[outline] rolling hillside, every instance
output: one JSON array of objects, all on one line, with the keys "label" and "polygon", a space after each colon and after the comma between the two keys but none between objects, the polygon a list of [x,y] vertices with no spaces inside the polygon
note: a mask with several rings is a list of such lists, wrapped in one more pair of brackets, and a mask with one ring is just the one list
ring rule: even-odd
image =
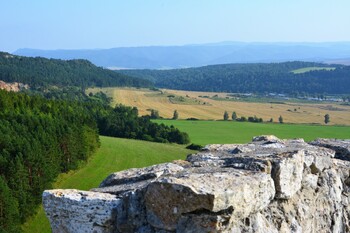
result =
[{"label": "rolling hillside", "polygon": [[127,70],[117,71],[120,73],[153,81],[157,87],[180,90],[203,91],[225,92],[238,93],[285,93],[298,95],[302,93],[313,94],[317,93],[340,94],[349,94],[350,78],[350,66],[332,65],[327,65],[319,63],[303,62],[287,62],[283,63],[274,63],[234,64],[216,65],[184,69],[162,70]]},{"label": "rolling hillside", "polygon": [[131,77],[98,67],[86,60],[73,60],[65,61],[56,59],[36,58],[24,57],[0,52],[0,80],[7,82],[17,82],[26,84],[33,88],[47,86],[53,86],[62,87],[73,86],[82,87],[97,86],[101,87],[106,86],[123,86],[146,87],[152,86],[152,82],[143,79]]}]

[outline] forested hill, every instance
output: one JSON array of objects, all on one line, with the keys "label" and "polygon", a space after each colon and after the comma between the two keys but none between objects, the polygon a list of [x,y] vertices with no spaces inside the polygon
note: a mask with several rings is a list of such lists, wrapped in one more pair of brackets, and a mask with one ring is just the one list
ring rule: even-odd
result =
[{"label": "forested hill", "polygon": [[320,63],[302,62],[285,62],[283,63],[277,63],[231,64],[207,66],[196,68],[165,70],[129,70],[117,71],[119,73],[147,79],[153,81],[157,87],[182,90],[205,91],[210,91],[242,93],[262,93],[266,92],[285,93],[296,93],[301,92],[310,93],[349,94],[350,78],[350,66],[334,65],[328,65]]},{"label": "forested hill", "polygon": [[6,53],[0,52],[0,80],[7,82],[18,82],[30,85],[31,87],[56,86],[72,86],[87,87],[96,86],[100,87],[113,86],[123,86],[146,87],[152,86],[151,82],[147,80],[127,76],[123,74],[119,74],[109,70],[98,67],[86,60],[70,60],[66,61],[55,59],[48,59],[39,57],[35,58],[18,56]]}]

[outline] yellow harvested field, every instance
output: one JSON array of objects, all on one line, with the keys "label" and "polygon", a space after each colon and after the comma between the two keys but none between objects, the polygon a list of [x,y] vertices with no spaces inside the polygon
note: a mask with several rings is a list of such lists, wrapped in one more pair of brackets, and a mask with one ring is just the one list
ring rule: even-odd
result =
[{"label": "yellow harvested field", "polygon": [[[105,92],[108,96],[113,97],[113,105],[120,103],[129,106],[137,107],[140,115],[145,115],[150,114],[150,109],[158,110],[160,115],[165,118],[171,118],[175,109],[179,114],[179,119],[194,118],[209,120],[216,120],[223,119],[224,111],[228,111],[230,117],[234,110],[239,117],[244,116],[256,116],[266,121],[273,117],[274,122],[277,122],[280,115],[283,117],[285,123],[309,123],[324,124],[324,114],[330,114],[330,124],[350,125],[350,106],[341,105],[334,103],[313,104],[309,103],[297,103],[285,102],[284,104],[278,103],[257,103],[234,101],[216,100],[198,96],[211,96],[218,95],[218,97],[223,99],[227,97],[226,93],[184,91],[162,89],[162,94],[158,91],[152,91],[148,89],[118,88],[94,88],[86,91],[95,93],[99,91]],[[172,101],[179,98],[182,101]],[[176,96],[176,98],[171,98],[171,96]]]}]

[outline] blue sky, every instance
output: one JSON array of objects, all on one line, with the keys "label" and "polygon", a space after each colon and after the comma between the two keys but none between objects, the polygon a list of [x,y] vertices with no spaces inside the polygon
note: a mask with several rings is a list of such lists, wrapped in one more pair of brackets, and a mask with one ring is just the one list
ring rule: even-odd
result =
[{"label": "blue sky", "polygon": [[0,50],[11,52],[19,48],[58,49],[84,49],[158,45],[176,45],[231,41],[262,42],[303,42],[350,41],[350,0],[217,0],[94,0],[0,0]]}]

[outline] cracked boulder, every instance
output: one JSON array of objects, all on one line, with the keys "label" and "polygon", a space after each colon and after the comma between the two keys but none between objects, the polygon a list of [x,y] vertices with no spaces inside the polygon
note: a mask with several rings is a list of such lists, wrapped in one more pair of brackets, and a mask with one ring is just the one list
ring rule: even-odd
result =
[{"label": "cracked boulder", "polygon": [[214,171],[207,169],[195,169],[190,172],[172,177],[163,178],[149,185],[145,196],[145,200],[148,216],[148,221],[153,227],[169,230],[175,230],[178,221],[181,216],[185,214],[194,213],[198,211],[207,211],[213,213],[232,209],[231,217],[236,218],[243,218],[266,207],[273,198],[275,193],[274,184],[269,174],[236,170],[232,169],[221,169]]}]

